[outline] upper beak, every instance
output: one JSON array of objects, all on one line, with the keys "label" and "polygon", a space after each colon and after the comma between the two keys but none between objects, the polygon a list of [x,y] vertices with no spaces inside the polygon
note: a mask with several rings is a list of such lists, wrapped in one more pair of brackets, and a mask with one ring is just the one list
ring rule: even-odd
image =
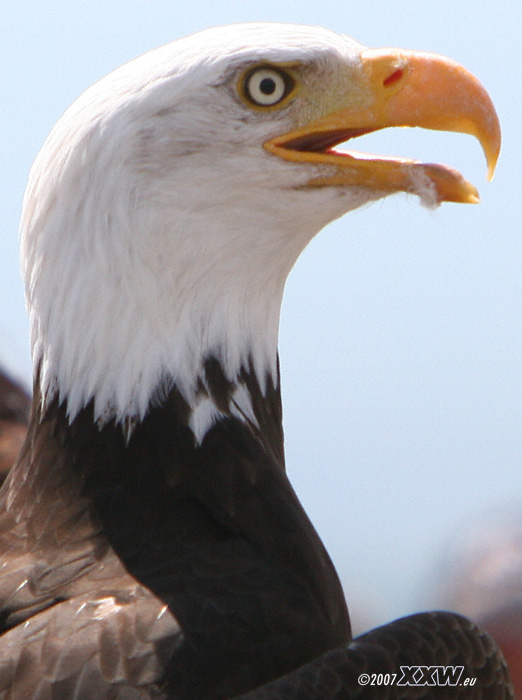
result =
[{"label": "upper beak", "polygon": [[456,62],[434,54],[388,49],[364,50],[361,55],[361,70],[351,78],[349,94],[334,96],[338,108],[290,132],[267,141],[264,145],[268,151],[286,160],[332,166],[309,181],[310,186],[349,185],[369,187],[389,193],[399,191],[420,193],[427,187],[432,189],[435,201],[478,202],[478,190],[450,167],[402,159],[368,155],[355,152],[341,153],[333,150],[333,146],[371,131],[393,126],[413,126],[471,134],[479,140],[486,156],[489,180],[493,175],[500,149],[500,126],[492,101],[479,81]]}]

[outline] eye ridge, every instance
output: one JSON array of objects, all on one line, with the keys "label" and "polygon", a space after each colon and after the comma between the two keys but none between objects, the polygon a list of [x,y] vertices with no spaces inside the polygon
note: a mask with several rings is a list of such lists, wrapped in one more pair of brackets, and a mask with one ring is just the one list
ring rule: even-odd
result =
[{"label": "eye ridge", "polygon": [[242,91],[244,96],[253,106],[263,108],[270,108],[281,104],[295,88],[295,80],[288,72],[278,67],[268,64],[264,64],[255,66],[248,71],[243,78]]}]

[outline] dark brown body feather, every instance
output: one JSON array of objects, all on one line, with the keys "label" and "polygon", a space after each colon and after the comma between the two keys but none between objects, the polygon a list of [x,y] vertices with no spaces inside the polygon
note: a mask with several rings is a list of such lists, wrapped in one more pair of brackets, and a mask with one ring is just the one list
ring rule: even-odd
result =
[{"label": "dark brown body feather", "polygon": [[[156,678],[158,685],[184,698],[223,697],[241,692],[284,674],[329,649],[349,641],[350,629],[345,602],[336,574],[328,556],[290,486],[282,465],[280,435],[268,450],[248,426],[233,418],[219,422],[207,435],[198,449],[186,424],[187,409],[174,388],[162,406],[152,409],[126,445],[121,428],[110,424],[99,430],[94,423],[91,408],[85,408],[69,427],[63,406],[53,403],[42,417],[36,409],[23,453],[4,490],[0,524],[5,564],[0,574],[3,644],[20,631],[22,621],[45,619],[45,644],[55,648],[49,628],[78,601],[115,597],[122,602],[122,620],[137,615],[130,609],[147,602],[159,612],[167,605],[172,623],[167,636],[150,649],[161,669]],[[269,407],[265,434],[272,435],[281,418],[277,391],[263,406]],[[37,643],[27,667],[40,680],[44,668],[35,659],[43,654]],[[105,651],[98,650],[109,679],[118,672],[111,668],[110,643]],[[141,670],[130,680],[139,683]],[[84,655],[92,654],[87,640]],[[120,663],[115,651],[114,664]]]}]

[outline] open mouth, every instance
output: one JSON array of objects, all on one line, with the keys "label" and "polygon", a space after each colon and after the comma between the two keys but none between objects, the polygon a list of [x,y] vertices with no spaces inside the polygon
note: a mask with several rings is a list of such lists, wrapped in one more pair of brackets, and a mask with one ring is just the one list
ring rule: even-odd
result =
[{"label": "open mouth", "polygon": [[330,131],[312,131],[295,135],[290,134],[273,139],[265,143],[265,149],[285,160],[331,167],[329,172],[325,167],[324,174],[317,174],[308,181],[307,186],[314,187],[337,186],[359,186],[368,187],[387,193],[402,191],[419,195],[426,204],[437,204],[444,201],[467,203],[478,203],[479,197],[477,189],[456,170],[446,165],[422,162],[405,158],[369,154],[353,150],[339,151],[336,147],[360,136],[379,130],[379,127],[334,129]]},{"label": "open mouth", "polygon": [[338,151],[334,150],[336,146],[349,140],[375,131],[375,128],[362,128],[358,129],[352,128],[347,128],[325,132],[321,132],[304,134],[293,139],[283,142],[281,146],[290,150],[323,153],[328,153],[338,155],[351,155]]}]

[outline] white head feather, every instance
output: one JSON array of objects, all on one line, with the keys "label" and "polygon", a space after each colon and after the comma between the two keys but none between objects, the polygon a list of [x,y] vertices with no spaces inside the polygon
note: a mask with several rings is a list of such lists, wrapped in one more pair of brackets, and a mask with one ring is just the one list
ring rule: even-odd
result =
[{"label": "white head feather", "polygon": [[[208,30],[157,49],[119,68],[85,92],[65,113],[50,134],[34,164],[25,197],[22,224],[22,253],[31,321],[33,357],[39,372],[44,403],[56,395],[66,402],[70,420],[93,398],[97,421],[142,419],[161,381],[176,385],[195,413],[193,429],[199,439],[219,413],[209,398],[197,395],[205,359],[212,355],[221,362],[225,374],[232,383],[251,360],[261,388],[269,377],[276,378],[278,322],[283,289],[288,274],[305,245],[328,222],[378,195],[370,190],[331,188],[302,189],[314,166],[289,163],[272,156],[261,146],[267,139],[295,127],[305,107],[298,96],[286,108],[265,112],[248,108],[235,90],[239,73],[252,62],[306,62],[313,80],[329,79],[342,65],[357,63],[361,47],[352,40],[318,28],[270,24],[247,24]],[[251,413],[245,392],[238,388],[236,409],[242,416]]]}]

